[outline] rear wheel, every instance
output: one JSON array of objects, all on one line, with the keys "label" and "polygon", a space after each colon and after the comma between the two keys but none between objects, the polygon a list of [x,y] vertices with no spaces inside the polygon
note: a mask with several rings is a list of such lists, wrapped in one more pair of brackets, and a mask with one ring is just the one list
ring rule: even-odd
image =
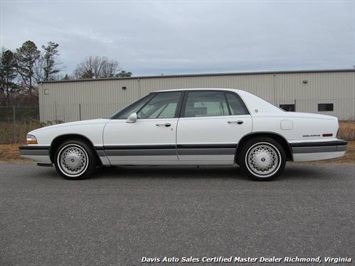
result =
[{"label": "rear wheel", "polygon": [[269,181],[273,180],[280,175],[283,171],[285,166],[286,160],[285,152],[282,146],[278,142],[271,138],[263,138],[259,138],[251,139],[246,143],[242,149],[240,159],[239,161],[242,168],[249,176],[252,179],[258,181]]},{"label": "rear wheel", "polygon": [[97,160],[92,149],[90,145],[85,142],[81,140],[67,140],[60,145],[57,150],[55,154],[55,167],[58,173],[67,179],[75,180],[89,178],[94,172],[96,168],[97,164]]}]

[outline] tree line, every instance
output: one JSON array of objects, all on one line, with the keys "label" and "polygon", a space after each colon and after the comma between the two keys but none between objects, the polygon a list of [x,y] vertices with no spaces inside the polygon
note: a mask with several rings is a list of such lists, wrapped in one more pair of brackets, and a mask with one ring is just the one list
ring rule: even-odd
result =
[{"label": "tree line", "polygon": [[118,61],[106,57],[94,56],[90,56],[79,63],[74,71],[71,75],[61,75],[62,70],[59,58],[59,44],[51,41],[41,46],[42,50],[39,50],[36,44],[29,40],[22,44],[22,46],[13,51],[3,48],[0,55],[0,106],[6,106],[24,104],[38,104],[38,83],[44,81],[62,80],[83,79],[120,78],[133,76],[131,72],[127,72],[121,69]]}]

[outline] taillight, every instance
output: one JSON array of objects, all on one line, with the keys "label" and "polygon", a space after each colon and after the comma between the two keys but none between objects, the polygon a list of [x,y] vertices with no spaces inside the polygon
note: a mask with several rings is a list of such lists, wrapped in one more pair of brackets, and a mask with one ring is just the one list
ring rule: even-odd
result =
[{"label": "taillight", "polygon": [[322,137],[331,137],[334,135],[331,133],[326,133],[322,134]]}]

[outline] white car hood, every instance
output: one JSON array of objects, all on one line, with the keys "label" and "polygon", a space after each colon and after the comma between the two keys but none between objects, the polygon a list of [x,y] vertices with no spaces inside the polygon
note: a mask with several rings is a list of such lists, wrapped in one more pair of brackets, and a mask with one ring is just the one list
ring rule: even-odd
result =
[{"label": "white car hood", "polygon": [[59,124],[47,126],[31,131],[30,133],[35,133],[43,131],[52,130],[59,130],[63,128],[80,127],[84,127],[88,125],[104,125],[111,119],[107,119],[101,118],[103,119],[98,119],[84,120],[80,121],[70,122]]}]

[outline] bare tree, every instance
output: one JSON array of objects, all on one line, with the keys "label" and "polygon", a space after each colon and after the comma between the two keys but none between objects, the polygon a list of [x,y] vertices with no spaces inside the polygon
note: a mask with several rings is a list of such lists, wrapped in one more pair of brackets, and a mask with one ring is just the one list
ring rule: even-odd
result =
[{"label": "bare tree", "polygon": [[76,79],[109,78],[113,77],[121,70],[119,67],[119,62],[115,60],[111,60],[106,57],[98,57],[100,56],[92,57],[90,56],[83,61],[79,64],[78,65],[74,72],[74,76]]}]

